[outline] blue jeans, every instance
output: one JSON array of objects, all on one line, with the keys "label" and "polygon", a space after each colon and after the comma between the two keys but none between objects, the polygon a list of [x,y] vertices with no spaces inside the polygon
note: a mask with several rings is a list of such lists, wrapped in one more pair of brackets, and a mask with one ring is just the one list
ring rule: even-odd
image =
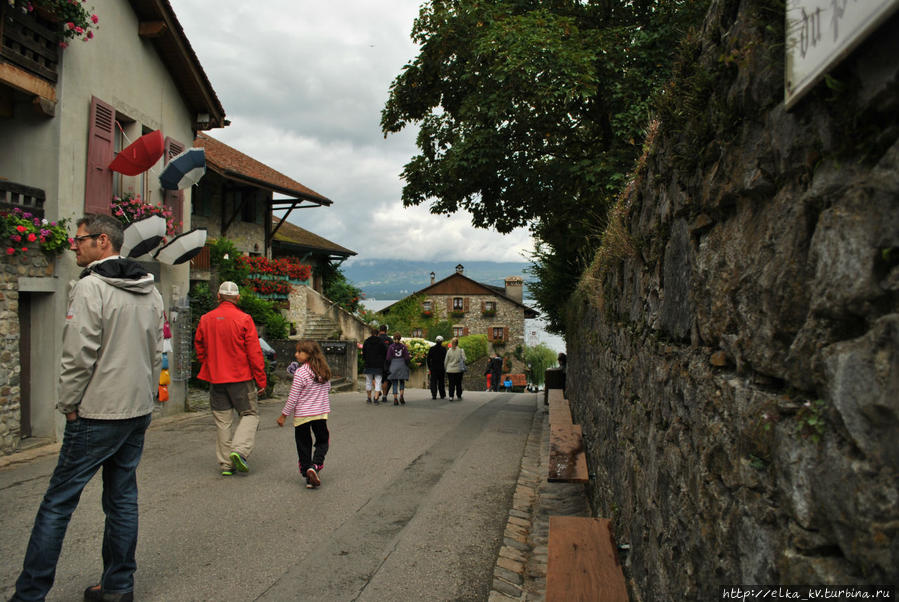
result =
[{"label": "blue jeans", "polygon": [[400,393],[404,392],[405,384],[405,380],[392,380],[392,393],[396,396],[399,390]]},{"label": "blue jeans", "polygon": [[53,585],[57,563],[68,524],[85,486],[101,467],[103,483],[102,506],[106,517],[102,551],[104,570],[100,583],[104,592],[133,592],[138,522],[136,469],[141,457],[145,433],[152,417],[148,415],[122,420],[100,420],[81,418],[66,423],[59,459],[36,517],[24,560],[22,572],[17,580],[14,600],[43,600]]}]

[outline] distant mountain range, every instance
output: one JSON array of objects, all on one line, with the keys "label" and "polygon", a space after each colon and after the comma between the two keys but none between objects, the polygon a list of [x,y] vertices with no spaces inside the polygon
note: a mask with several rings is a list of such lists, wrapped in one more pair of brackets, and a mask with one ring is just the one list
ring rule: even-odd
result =
[{"label": "distant mountain range", "polygon": [[[441,280],[453,274],[458,261],[419,261],[384,259],[363,259],[342,264],[341,268],[347,279],[362,290],[368,299],[400,299],[430,285],[430,272],[435,272],[436,280]],[[527,282],[531,277],[526,270],[530,264],[526,262],[502,262],[472,261],[463,263],[464,275],[478,282],[502,287],[507,276],[521,276],[525,281],[524,297],[528,297]]]}]

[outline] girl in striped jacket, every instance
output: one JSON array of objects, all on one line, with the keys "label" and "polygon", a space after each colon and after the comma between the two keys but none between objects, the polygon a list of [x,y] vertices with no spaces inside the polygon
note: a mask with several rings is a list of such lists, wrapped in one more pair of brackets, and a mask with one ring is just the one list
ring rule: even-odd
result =
[{"label": "girl in striped jacket", "polygon": [[[300,365],[295,371],[291,388],[288,398],[277,421],[279,426],[283,426],[286,418],[292,416],[295,429],[295,438],[300,475],[306,479],[306,488],[320,487],[321,482],[319,474],[323,467],[324,458],[329,448],[329,433],[327,422],[330,411],[330,402],[329,397],[331,373],[320,346],[314,341],[304,340],[297,343],[295,356]],[[312,433],[316,437],[313,452]]]}]

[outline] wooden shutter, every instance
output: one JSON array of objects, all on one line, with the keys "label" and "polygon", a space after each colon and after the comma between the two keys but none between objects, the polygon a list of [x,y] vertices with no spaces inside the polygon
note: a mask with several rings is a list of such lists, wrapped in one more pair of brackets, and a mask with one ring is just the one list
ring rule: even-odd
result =
[{"label": "wooden shutter", "polygon": [[[174,223],[176,232],[181,232],[183,228],[183,202],[184,192],[180,190],[171,191],[165,190],[164,204],[172,210]],[[185,150],[185,146],[172,138],[166,136],[165,143],[164,163],[167,164],[169,160],[181,153]]]},{"label": "wooden shutter", "polygon": [[453,311],[454,311],[453,302],[453,296],[452,298],[451,296],[447,298],[447,310],[448,314]]},{"label": "wooden shutter", "polygon": [[502,327],[502,340],[504,341],[508,341],[508,331],[507,327]]},{"label": "wooden shutter", "polygon": [[488,341],[492,342],[494,340],[493,337],[493,327],[488,325],[487,330],[487,337]]},{"label": "wooden shutter", "polygon": [[481,300],[481,311],[482,313],[486,312],[486,301]]},{"label": "wooden shutter", "polygon": [[468,312],[470,307],[470,300],[468,297],[464,297],[463,300],[463,310],[464,312]]},{"label": "wooden shutter", "polygon": [[469,328],[467,327],[463,327],[463,336],[468,336],[469,334]]},{"label": "wooden shutter", "polygon": [[112,199],[112,171],[107,167],[114,157],[114,143],[115,111],[113,107],[97,98],[92,96],[89,119],[88,142],[87,169],[85,184],[85,202],[84,207],[85,213],[110,214],[110,206]]}]

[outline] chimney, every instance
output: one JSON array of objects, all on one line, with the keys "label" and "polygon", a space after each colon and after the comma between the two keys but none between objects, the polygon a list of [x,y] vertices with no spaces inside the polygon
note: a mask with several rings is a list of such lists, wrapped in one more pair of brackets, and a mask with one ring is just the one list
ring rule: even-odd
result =
[{"label": "chimney", "polygon": [[455,272],[460,275],[463,274],[464,268],[462,264],[458,264],[455,268]]},{"label": "chimney", "polygon": [[434,271],[430,272],[430,283],[432,286],[435,282],[436,275]]},{"label": "chimney", "polygon": [[520,303],[523,303],[523,278],[516,276],[511,276],[504,279],[505,287],[505,295],[510,298]]}]

